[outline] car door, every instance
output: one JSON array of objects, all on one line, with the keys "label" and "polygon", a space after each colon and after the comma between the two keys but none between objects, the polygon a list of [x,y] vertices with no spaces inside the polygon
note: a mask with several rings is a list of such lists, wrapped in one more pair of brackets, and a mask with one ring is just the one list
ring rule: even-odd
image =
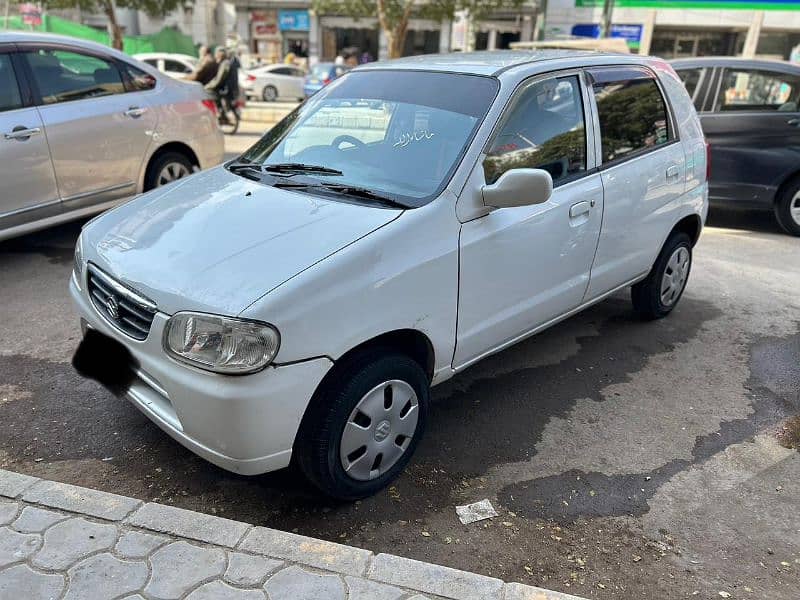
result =
[{"label": "car door", "polygon": [[269,73],[271,81],[278,91],[278,96],[281,98],[286,98],[294,96],[294,79],[292,75],[293,69],[287,66],[281,66],[275,68]]},{"label": "car door", "polygon": [[595,153],[587,89],[579,71],[539,77],[527,82],[517,91],[487,147],[484,160],[478,165],[480,181],[491,185],[506,171],[516,168],[540,168],[550,172],[554,183],[554,192],[546,203],[497,210],[463,224],[460,239],[460,274],[457,334],[454,368],[462,367],[493,351],[512,343],[526,334],[579,306],[586,292],[602,220],[603,194],[600,177],[594,168]]},{"label": "car door", "polygon": [[701,114],[701,124],[711,147],[712,174],[710,185],[710,199],[746,207],[771,206],[777,186],[789,175],[797,170],[800,151],[800,75],[757,67],[721,67],[717,88],[710,101],[710,111]]},{"label": "car door", "polygon": [[677,135],[677,128],[660,84],[653,72],[646,68],[632,66],[591,69],[587,72],[592,82],[592,99],[598,116],[600,171],[605,198],[602,230],[586,299],[591,300],[627,284],[650,270],[664,237],[673,225],[669,206],[683,194],[685,186],[685,153]]},{"label": "car door", "polygon": [[32,99],[22,72],[20,60],[13,45],[0,45],[0,180],[2,187],[0,194],[0,230],[56,214],[61,210],[48,146],[42,122],[37,109],[32,104]]},{"label": "car door", "polygon": [[[148,106],[147,93],[138,88],[131,73],[143,73],[133,67],[96,53],[73,47],[55,46],[28,47],[24,53],[35,91],[38,95],[39,109],[49,143],[60,195],[68,210],[128,196],[136,193],[144,157],[155,131],[157,113]],[[155,79],[147,75],[137,80],[144,82],[144,88],[155,86]]]}]

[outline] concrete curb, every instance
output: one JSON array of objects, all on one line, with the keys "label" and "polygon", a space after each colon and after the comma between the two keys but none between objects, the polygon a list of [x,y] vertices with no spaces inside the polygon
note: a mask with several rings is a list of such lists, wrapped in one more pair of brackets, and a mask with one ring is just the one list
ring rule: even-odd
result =
[{"label": "concrete curb", "polygon": [[[47,533],[56,528],[75,522],[116,531],[117,549],[122,538],[139,540],[139,544],[151,544],[140,557],[151,565],[146,587],[142,584],[137,589],[146,598],[160,583],[169,588],[171,578],[186,577],[182,568],[156,571],[157,554],[205,553],[228,567],[224,571],[194,582],[184,592],[201,595],[231,587],[229,573],[235,564],[249,567],[248,580],[262,587],[268,598],[281,596],[284,590],[305,590],[315,598],[393,598],[397,599],[435,597],[457,600],[582,600],[574,596],[432,564],[330,542],[155,503],[145,503],[131,498],[0,470],[0,513],[8,513],[7,522],[0,523],[0,544],[26,543],[29,549],[19,549],[14,560],[0,561],[0,597],[4,590],[34,589],[18,587],[44,576],[37,572],[37,552],[48,543]],[[95,553],[74,557],[70,573],[89,561],[116,561],[116,555]],[[43,523],[39,533],[43,541],[18,532],[36,519]],[[51,568],[48,585],[57,585]],[[96,576],[101,586],[103,576],[100,569]],[[61,585],[71,586],[71,578],[67,578]],[[248,594],[263,593],[259,590],[247,590]]]}]

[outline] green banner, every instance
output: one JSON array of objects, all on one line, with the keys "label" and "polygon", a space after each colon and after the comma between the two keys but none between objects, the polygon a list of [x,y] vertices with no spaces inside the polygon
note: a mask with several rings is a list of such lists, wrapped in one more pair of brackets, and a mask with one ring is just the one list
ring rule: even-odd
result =
[{"label": "green banner", "polygon": [[[625,8],[682,9],[729,9],[752,10],[769,10],[800,11],[800,2],[785,0],[615,0],[615,6]],[[575,7],[603,7],[603,0],[575,0]]]}]

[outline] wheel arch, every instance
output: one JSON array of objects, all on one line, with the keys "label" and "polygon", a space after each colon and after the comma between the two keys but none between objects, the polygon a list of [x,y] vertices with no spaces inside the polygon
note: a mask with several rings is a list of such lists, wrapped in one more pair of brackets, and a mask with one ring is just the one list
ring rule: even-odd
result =
[{"label": "wheel arch", "polygon": [[775,193],[773,197],[772,202],[773,207],[776,206],[783,192],[790,186],[800,180],[800,170],[795,170],[784,177],[781,183],[777,187]]},{"label": "wheel arch", "polygon": [[145,187],[154,164],[160,157],[169,152],[176,152],[182,154],[187,157],[196,169],[200,169],[200,162],[198,157],[194,150],[188,145],[182,142],[176,141],[171,141],[160,146],[149,156],[146,166],[142,174],[140,189],[146,192]]},{"label": "wheel arch", "polygon": [[335,369],[337,364],[341,364],[347,361],[355,355],[369,349],[375,349],[379,348],[398,351],[409,356],[421,366],[427,375],[430,382],[433,376],[435,361],[435,354],[432,342],[426,334],[416,329],[407,328],[389,331],[362,342],[347,351],[334,361],[334,366],[331,371]]},{"label": "wheel arch", "polygon": [[702,221],[699,215],[695,214],[690,214],[679,220],[672,229],[666,239],[668,239],[676,232],[682,232],[688,234],[692,242],[692,246],[696,245],[702,230]]}]

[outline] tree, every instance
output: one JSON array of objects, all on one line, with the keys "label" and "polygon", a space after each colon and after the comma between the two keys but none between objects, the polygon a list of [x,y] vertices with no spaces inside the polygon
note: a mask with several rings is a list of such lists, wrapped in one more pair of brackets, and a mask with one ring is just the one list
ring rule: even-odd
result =
[{"label": "tree", "polygon": [[525,0],[312,0],[312,6],[316,12],[348,15],[356,18],[365,17],[377,17],[379,24],[387,39],[390,59],[402,56],[410,19],[414,16],[436,20],[452,19],[457,11],[466,10],[474,20],[480,20],[492,12],[502,8],[517,8],[523,4]]},{"label": "tree", "polygon": [[75,8],[90,12],[103,12],[108,19],[112,40],[112,47],[122,51],[123,43],[122,30],[116,19],[116,8],[128,8],[138,10],[142,10],[152,17],[161,17],[176,9],[185,5],[186,0],[45,0],[43,4],[45,8],[54,8],[58,9]]}]

